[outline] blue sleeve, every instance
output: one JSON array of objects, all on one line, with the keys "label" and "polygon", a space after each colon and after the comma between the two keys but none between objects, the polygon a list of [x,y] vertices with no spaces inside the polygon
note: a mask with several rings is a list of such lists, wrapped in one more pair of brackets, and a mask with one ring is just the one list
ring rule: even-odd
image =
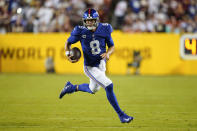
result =
[{"label": "blue sleeve", "polygon": [[113,32],[113,29],[111,25],[109,23],[108,28],[108,30],[110,34]]},{"label": "blue sleeve", "polygon": [[107,35],[108,33],[106,40],[107,46],[109,47],[114,46],[114,44],[113,40],[111,36],[111,34],[113,31],[113,29],[111,25],[109,24],[108,23],[107,30]]},{"label": "blue sleeve", "polygon": [[80,29],[78,26],[76,26],[71,33],[71,36],[69,37],[67,41],[72,44],[73,44],[79,41],[80,39],[81,30]]},{"label": "blue sleeve", "polygon": [[111,35],[109,36],[107,36],[106,42],[108,47],[114,46],[114,43],[112,38]]}]

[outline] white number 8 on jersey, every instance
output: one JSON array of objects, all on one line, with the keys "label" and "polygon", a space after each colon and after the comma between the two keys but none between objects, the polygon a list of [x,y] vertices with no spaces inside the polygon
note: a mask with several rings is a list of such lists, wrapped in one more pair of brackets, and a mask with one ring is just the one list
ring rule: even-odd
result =
[{"label": "white number 8 on jersey", "polygon": [[100,46],[99,48],[100,44],[98,40],[94,40],[90,42],[91,51],[93,55],[96,55],[100,53],[101,51]]}]

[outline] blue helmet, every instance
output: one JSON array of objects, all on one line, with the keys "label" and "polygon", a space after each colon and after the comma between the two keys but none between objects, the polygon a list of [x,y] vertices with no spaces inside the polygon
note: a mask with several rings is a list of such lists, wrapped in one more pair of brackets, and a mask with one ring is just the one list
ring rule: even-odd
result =
[{"label": "blue helmet", "polygon": [[[88,9],[84,12],[83,17],[84,18],[82,18],[84,26],[85,26],[90,30],[94,29],[98,26],[99,22],[99,15],[97,11],[93,9]],[[95,20],[95,23],[91,26],[87,25],[86,20]]]}]

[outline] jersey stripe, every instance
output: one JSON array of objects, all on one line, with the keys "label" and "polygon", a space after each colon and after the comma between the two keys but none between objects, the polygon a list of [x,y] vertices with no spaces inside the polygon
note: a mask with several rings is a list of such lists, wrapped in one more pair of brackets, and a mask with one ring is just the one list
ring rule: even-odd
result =
[{"label": "jersey stripe", "polygon": [[89,14],[90,16],[91,10],[90,8],[88,12]]},{"label": "jersey stripe", "polygon": [[96,82],[96,83],[105,88],[105,86],[97,80],[96,79],[88,70],[86,65],[85,67],[85,71],[90,78]]}]

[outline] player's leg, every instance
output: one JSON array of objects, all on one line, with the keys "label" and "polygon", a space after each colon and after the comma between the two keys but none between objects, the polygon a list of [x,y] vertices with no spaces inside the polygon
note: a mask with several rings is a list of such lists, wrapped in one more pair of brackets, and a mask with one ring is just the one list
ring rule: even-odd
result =
[{"label": "player's leg", "polygon": [[70,94],[76,91],[76,86],[75,86],[71,83],[68,81],[65,85],[61,92],[59,96],[60,100],[65,94]]},{"label": "player's leg", "polygon": [[99,85],[95,82],[92,80],[90,80],[90,84],[85,83],[83,84],[78,85],[74,85],[69,82],[66,83],[65,86],[61,92],[59,98],[61,99],[65,94],[69,94],[79,91],[86,92],[92,94],[93,94],[99,90]]},{"label": "player's leg", "polygon": [[133,117],[129,116],[122,111],[119,106],[118,103],[117,99],[113,90],[113,83],[109,84],[111,85],[106,86],[106,87],[105,89],[108,100],[114,109],[117,113],[122,123],[129,123],[132,119],[133,121]]},{"label": "player's leg", "polygon": [[85,83],[86,84],[77,85],[76,90],[76,91],[80,91],[87,92],[93,94],[97,92],[100,88],[100,87],[96,82],[91,79],[90,78],[90,83],[89,84]]},{"label": "player's leg", "polygon": [[99,68],[98,67],[99,71],[101,71],[100,73],[96,73],[101,75],[96,77],[98,78],[97,79],[103,83],[105,85],[103,86],[105,89],[108,100],[114,109],[117,113],[119,115],[123,114],[123,112],[120,108],[116,97],[113,91],[113,84],[111,80],[107,77],[105,73],[106,69],[106,63],[103,59],[100,63]]},{"label": "player's leg", "polygon": [[105,72],[106,68],[105,67],[105,62],[103,61],[102,60],[98,68],[96,67],[92,67],[86,66],[84,69],[85,72],[88,77],[93,80],[97,83],[102,87],[105,88],[107,97],[110,103],[113,107],[116,112],[120,115],[123,114],[123,113],[119,106],[115,95],[113,91],[113,85],[111,80],[107,77],[106,78]]},{"label": "player's leg", "polygon": [[87,73],[89,77],[102,87],[105,88],[106,93],[107,97],[108,100],[118,115],[121,121],[121,122],[126,123],[130,122],[133,118],[129,116],[126,115],[120,108],[117,100],[115,95],[113,91],[113,84],[111,80],[107,77],[106,78],[105,71],[106,70],[95,67],[86,67],[85,69],[86,75]]},{"label": "player's leg", "polygon": [[95,93],[100,90],[100,86],[93,80],[91,78],[90,81],[89,87],[92,92]]},{"label": "player's leg", "polygon": [[116,97],[113,90],[113,84],[111,80],[105,75],[105,70],[106,70],[105,66],[105,62],[103,61],[101,61],[101,63],[98,69],[101,71],[100,76],[97,76],[97,80],[102,81],[100,82],[104,84],[104,86],[108,100],[114,109],[117,113],[122,123],[128,123],[134,118],[132,117],[131,117],[125,114],[120,108]]},{"label": "player's leg", "polygon": [[[100,87],[94,80],[90,79],[90,83],[88,84],[86,83],[78,85],[74,85],[76,86],[76,91],[88,92],[89,93],[93,94],[97,92],[100,88]],[[84,73],[85,73],[88,78],[89,76],[86,71],[85,66],[84,68]]]},{"label": "player's leg", "polygon": [[94,93],[90,90],[89,85],[90,84],[85,83],[84,84],[76,85],[75,84],[76,88],[76,92],[77,91],[87,92],[92,94]]},{"label": "player's leg", "polygon": [[[83,84],[78,85],[74,85],[68,81],[65,85],[65,86],[61,92],[59,97],[60,99],[66,94],[68,94],[79,91],[85,92],[93,94],[97,92],[100,88],[100,87],[94,80],[90,79],[90,84],[85,83]],[[89,77],[85,70],[84,71],[86,75],[87,76]]]}]

